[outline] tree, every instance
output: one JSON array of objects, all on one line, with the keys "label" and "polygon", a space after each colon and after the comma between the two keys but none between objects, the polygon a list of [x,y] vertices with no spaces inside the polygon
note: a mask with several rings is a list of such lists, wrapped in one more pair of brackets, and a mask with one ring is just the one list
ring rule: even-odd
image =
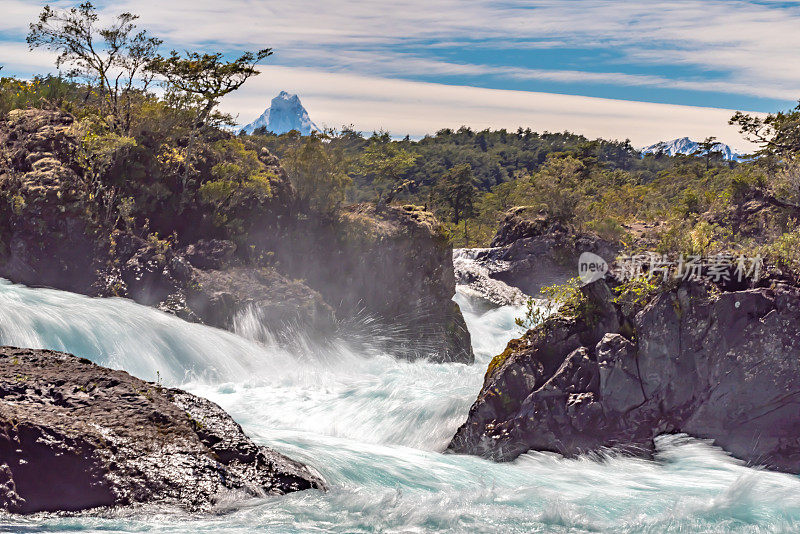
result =
[{"label": "tree", "polygon": [[388,204],[399,191],[397,191],[398,185],[401,189],[412,185],[407,181],[402,181],[403,176],[412,167],[419,156],[403,149],[391,141],[388,134],[374,134],[355,165],[355,173],[374,187],[378,191],[378,204]]},{"label": "tree", "polygon": [[173,50],[168,58],[159,55],[150,60],[146,67],[147,71],[162,77],[169,92],[176,93],[184,104],[194,110],[194,116],[190,130],[182,176],[183,190],[181,197],[181,206],[185,205],[188,176],[198,131],[212,119],[225,123],[225,117],[213,113],[223,97],[239,88],[251,77],[260,74],[255,65],[272,54],[272,49],[266,48],[254,53],[249,51],[233,61],[226,61],[222,53],[210,54],[202,54],[195,52],[187,52],[184,57]]},{"label": "tree", "polygon": [[283,157],[283,161],[290,179],[297,191],[300,202],[303,207],[325,215],[330,215],[340,206],[344,199],[346,186],[352,181],[345,171],[347,162],[342,149],[329,146],[328,137],[314,132],[286,151]]},{"label": "tree", "polygon": [[119,14],[110,26],[98,27],[98,13],[90,1],[65,11],[45,6],[37,22],[30,24],[30,31],[26,40],[31,50],[40,47],[57,53],[56,66],[60,69],[64,66],[71,67],[67,73],[69,77],[85,79],[90,89],[96,89],[101,99],[101,111],[111,117],[110,125],[113,130],[126,133],[130,127],[132,94],[138,84],[144,91],[151,79],[144,67],[154,58],[162,40],[148,36],[146,31],[135,32],[137,16],[127,12]]},{"label": "tree", "polygon": [[452,168],[437,182],[432,191],[433,202],[446,208],[452,221],[456,225],[473,214],[474,204],[478,193],[470,164],[463,164]]},{"label": "tree", "polygon": [[220,160],[211,170],[211,174],[214,179],[203,183],[198,190],[200,199],[214,209],[214,221],[218,226],[226,228],[232,236],[246,233],[251,225],[263,216],[264,208],[273,198],[272,184],[278,177],[261,163],[255,150],[249,148],[238,138],[219,140],[212,146]]},{"label": "tree", "polygon": [[799,159],[800,153],[800,104],[790,111],[770,114],[765,117],[753,116],[738,111],[728,123],[737,125],[741,134],[748,140],[761,145],[759,163],[762,168],[766,168],[773,182],[765,191],[759,191],[767,201],[777,206],[800,213],[800,178]]},{"label": "tree", "polygon": [[710,168],[711,159],[716,155],[720,154],[718,145],[720,145],[715,136],[705,138],[705,140],[698,143],[698,147],[692,155],[695,156],[699,156],[704,158],[707,172]]},{"label": "tree", "polygon": [[522,180],[514,194],[514,200],[520,205],[525,204],[533,206],[546,213],[552,218],[565,223],[574,219],[576,209],[583,195],[581,184],[581,176],[585,169],[583,163],[575,157],[561,154],[550,154],[547,158],[545,163],[539,171],[528,180]]},{"label": "tree", "polygon": [[790,111],[769,114],[765,117],[754,116],[737,111],[729,121],[729,124],[738,126],[741,134],[748,140],[761,146],[760,154],[777,159],[795,159],[800,153],[800,104]]}]

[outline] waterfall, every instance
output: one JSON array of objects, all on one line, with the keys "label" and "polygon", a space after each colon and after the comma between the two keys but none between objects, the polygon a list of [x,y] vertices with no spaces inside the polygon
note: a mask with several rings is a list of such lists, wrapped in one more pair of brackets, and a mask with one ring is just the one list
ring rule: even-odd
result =
[{"label": "waterfall", "polygon": [[501,268],[504,262],[486,259],[494,249],[484,248],[480,249],[455,249],[453,255],[455,275],[462,292],[471,294],[496,306],[513,306],[523,304],[528,298],[523,292],[499,280],[492,278],[491,273]]},{"label": "waterfall", "polygon": [[[441,454],[480,390],[488,360],[520,333],[513,320],[524,312],[519,304],[498,306],[474,287],[460,286],[456,297],[471,332],[477,359],[474,365],[402,361],[373,350],[365,351],[342,340],[320,345],[302,332],[291,332],[297,342],[284,349],[262,332],[255,314],[238,317],[236,333],[191,323],[123,299],[97,299],[49,289],[33,289],[0,280],[0,344],[64,350],[149,380],[159,379],[208,398],[225,408],[253,439],[317,468],[331,485],[330,492],[302,492],[278,498],[223,502],[224,514],[197,517],[155,507],[70,517],[48,516],[18,517],[0,516],[0,531],[34,531],[305,532],[690,532],[767,532],[800,530],[800,481],[797,477],[751,469],[704,442],[676,436],[662,438],[656,461],[600,456],[569,460],[547,453],[529,453],[510,463],[498,464],[476,457]],[[478,256],[474,251],[460,251],[455,261],[465,264]]]}]

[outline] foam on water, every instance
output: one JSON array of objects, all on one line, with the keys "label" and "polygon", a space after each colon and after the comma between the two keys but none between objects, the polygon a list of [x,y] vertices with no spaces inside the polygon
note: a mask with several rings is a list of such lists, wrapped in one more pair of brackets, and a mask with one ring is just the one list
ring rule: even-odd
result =
[{"label": "foam on water", "polygon": [[523,312],[519,307],[494,308],[460,292],[456,298],[464,311],[476,351],[476,365],[398,361],[382,354],[363,355],[341,342],[320,347],[299,334],[293,352],[277,348],[257,332],[258,326],[242,317],[240,335],[189,323],[122,299],[94,299],[52,290],[27,288],[0,282],[0,344],[60,349],[87,357],[100,364],[124,369],[140,377],[179,385],[223,405],[257,442],[267,444],[320,470],[333,488],[328,492],[306,492],[262,500],[221,502],[222,515],[197,516],[151,507],[73,517],[0,517],[0,531],[175,532],[667,532],[795,532],[800,530],[800,478],[751,469],[706,443],[675,435],[661,439],[656,461],[615,457],[566,460],[550,454],[526,454],[513,463],[497,464],[479,458],[441,453],[479,391],[488,360],[519,332],[512,319]]}]

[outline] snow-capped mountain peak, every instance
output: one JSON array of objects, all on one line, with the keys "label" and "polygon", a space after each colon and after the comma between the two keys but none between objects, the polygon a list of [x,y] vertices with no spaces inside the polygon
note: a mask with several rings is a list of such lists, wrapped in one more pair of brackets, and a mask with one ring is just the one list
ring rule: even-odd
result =
[{"label": "snow-capped mountain peak", "polygon": [[282,90],[271,102],[269,106],[260,117],[242,129],[250,134],[258,128],[265,127],[269,131],[280,134],[295,130],[299,131],[303,135],[308,135],[313,131],[321,131],[312,120],[296,94],[291,94]]},{"label": "snow-capped mountain peak", "polygon": [[[663,141],[647,147],[642,150],[642,154],[654,154],[661,153],[665,155],[672,156],[679,154],[690,155],[696,154],[700,148],[700,143],[692,140],[686,136],[669,141]],[[714,147],[713,151],[721,153],[725,161],[741,161],[745,156],[735,152],[726,144],[719,142]]]}]

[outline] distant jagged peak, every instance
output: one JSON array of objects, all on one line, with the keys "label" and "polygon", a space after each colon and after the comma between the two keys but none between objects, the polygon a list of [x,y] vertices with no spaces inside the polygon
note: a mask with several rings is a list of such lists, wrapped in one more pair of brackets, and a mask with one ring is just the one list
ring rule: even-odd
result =
[{"label": "distant jagged peak", "polygon": [[312,132],[321,131],[319,127],[311,120],[307,111],[302,104],[298,95],[281,90],[278,95],[271,100],[269,107],[254,121],[244,127],[244,131],[251,134],[258,128],[265,127],[267,131],[282,134],[296,129],[303,135],[308,135]]}]

